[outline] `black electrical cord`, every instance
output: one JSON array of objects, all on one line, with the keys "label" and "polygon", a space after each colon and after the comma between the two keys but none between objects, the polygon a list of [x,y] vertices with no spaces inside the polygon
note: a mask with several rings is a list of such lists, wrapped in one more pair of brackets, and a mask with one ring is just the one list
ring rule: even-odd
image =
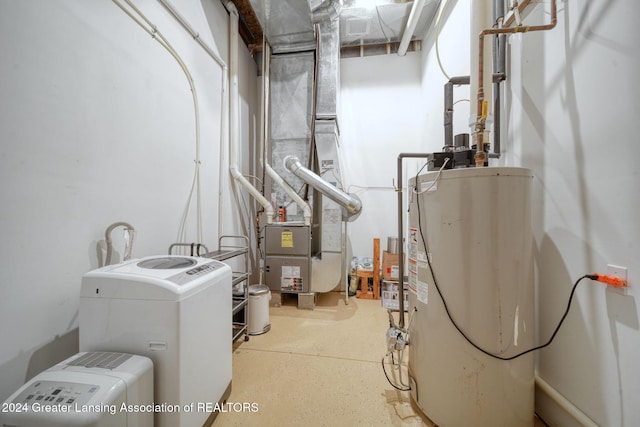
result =
[{"label": "black electrical cord", "polygon": [[400,391],[409,391],[412,389],[409,387],[402,387],[402,388],[393,383],[387,373],[386,370],[384,362],[384,358],[386,357],[383,357],[381,362],[382,364],[382,368],[386,378],[388,380],[389,384],[393,386],[396,389]]},{"label": "black electrical cord", "polygon": [[535,417],[546,427],[550,427],[548,423],[536,412],[535,413]]},{"label": "black electrical cord", "polygon": [[[549,340],[545,343],[521,352],[513,356],[505,357],[494,354],[484,349],[471,340],[459,326],[453,318],[449,310],[448,306],[437,282],[431,261],[428,255],[426,257],[430,272],[433,279],[434,285],[443,303],[444,308],[447,315],[452,324],[467,342],[475,348],[486,355],[499,360],[508,361],[518,358],[529,353],[549,346],[554,339],[568,314],[576,288],[582,280],[588,278],[592,280],[597,280],[597,276],[588,274],[581,277],[574,283],[565,311]],[[420,210],[420,198],[418,194],[416,202],[418,212],[418,222],[420,234],[423,245],[426,251],[427,246],[422,227],[422,218]],[[416,179],[416,187],[418,182]]]}]

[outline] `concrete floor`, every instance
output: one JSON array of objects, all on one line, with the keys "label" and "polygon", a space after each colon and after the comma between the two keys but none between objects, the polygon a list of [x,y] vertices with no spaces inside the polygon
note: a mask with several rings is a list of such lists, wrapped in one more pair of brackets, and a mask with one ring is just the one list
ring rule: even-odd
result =
[{"label": "concrete floor", "polygon": [[214,427],[237,426],[433,426],[410,402],[409,393],[395,390],[387,381],[382,371],[381,360],[385,352],[385,333],[388,327],[388,316],[378,300],[349,299],[349,305],[344,304],[344,293],[319,294],[315,310],[297,310],[295,296],[284,297],[282,306],[270,308],[271,329],[268,333],[251,337],[248,342],[239,341],[234,347],[232,391],[228,402],[237,403],[228,407],[238,409],[220,413],[213,423]]}]

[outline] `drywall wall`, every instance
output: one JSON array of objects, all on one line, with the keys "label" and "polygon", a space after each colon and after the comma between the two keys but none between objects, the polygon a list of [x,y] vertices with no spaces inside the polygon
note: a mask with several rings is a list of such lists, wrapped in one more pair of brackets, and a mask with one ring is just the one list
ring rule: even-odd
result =
[{"label": "drywall wall", "polygon": [[[409,52],[403,58],[395,54],[341,59],[339,124],[341,133],[341,148],[345,163],[344,175],[348,191],[357,193],[363,202],[363,211],[359,218],[348,226],[354,256],[372,256],[372,237],[381,237],[382,250],[386,249],[386,237],[397,237],[397,194],[394,187],[397,174],[397,158],[400,153],[425,153],[441,150],[443,143],[444,84],[448,81],[440,71],[434,49],[430,48],[423,52]],[[469,10],[468,1],[458,6],[450,8],[444,15],[441,37],[443,44],[442,65],[450,76],[469,75],[469,55],[468,32]],[[454,88],[455,113],[454,118],[454,134],[468,132],[469,104],[468,85]],[[407,159],[404,162],[404,178],[412,176],[424,165],[424,161]],[[433,44],[435,28],[426,42]]]},{"label": "drywall wall", "polygon": [[[346,191],[359,195],[363,205],[362,214],[348,225],[348,234],[351,240],[353,256],[370,258],[373,254],[373,237],[381,238],[382,250],[386,249],[386,237],[397,236],[397,194],[394,189],[397,157],[402,152],[420,152],[423,146],[421,127],[424,119],[424,100],[421,92],[420,53],[409,53],[405,56],[388,55],[341,59],[340,104],[339,117],[340,141],[344,165],[343,171]],[[412,164],[414,173],[417,162],[407,162]]]},{"label": "drywall wall", "polygon": [[[422,59],[422,103],[426,113],[419,125],[423,128],[424,140],[422,150],[432,152],[441,150],[444,144],[444,86],[451,77],[469,76],[470,70],[469,24],[470,8],[470,1],[463,2],[449,1],[441,4],[448,3],[449,7],[443,11],[439,30],[438,41],[440,56],[439,61],[435,46],[437,29],[435,25],[429,32],[423,42]],[[462,133],[469,133],[469,85],[454,86],[453,129],[454,135]]]},{"label": "drywall wall", "polygon": [[[0,206],[0,292],[0,401],[7,397],[28,378],[77,351],[78,299],[82,274],[98,266],[96,246],[108,225],[119,220],[131,223],[137,230],[133,251],[135,257],[164,254],[176,237],[194,175],[195,143],[194,106],[188,81],[175,60],[112,2],[89,2],[73,0],[50,2],[20,2],[0,0],[0,132]],[[219,190],[230,188],[221,142],[222,70],[195,42],[156,0],[133,0],[168,39],[190,69],[198,93],[201,123],[201,184],[204,243],[215,247],[219,233],[239,234],[238,220],[229,220],[218,230],[219,212],[225,219],[236,216],[235,202],[227,195],[219,211]],[[176,4],[181,14],[199,31],[201,37],[225,59],[227,55],[227,12],[218,0],[188,0]],[[243,144],[255,137],[253,128],[256,91],[254,66],[245,47],[241,44],[240,61],[246,73],[241,80]],[[188,241],[197,240],[195,202],[188,218]],[[123,257],[121,228],[113,232],[116,262]]]},{"label": "drywall wall", "polygon": [[[549,32],[510,36],[508,43],[507,79],[503,101],[503,156],[490,164],[529,167],[534,173],[533,229],[535,238],[538,334],[540,343],[547,340],[563,312],[574,281],[586,273],[605,272],[608,263],[627,267],[632,287],[628,297],[608,290],[602,285],[587,281],[578,288],[571,312],[553,344],[537,354],[537,369],[540,376],[600,426],[629,426],[640,425],[640,369],[636,359],[640,349],[637,279],[640,273],[639,226],[636,218],[640,200],[635,185],[639,176],[636,112],[640,110],[640,83],[636,76],[640,63],[640,50],[634,45],[640,34],[635,18],[640,15],[640,4],[633,2],[594,0],[587,2],[570,0],[559,3],[557,28]],[[424,95],[427,111],[437,111],[440,101],[425,96],[433,91],[431,76],[438,73],[434,57],[434,35],[430,34],[423,45]],[[538,389],[535,409],[552,425],[573,426],[578,424]],[[447,35],[450,23],[446,22],[440,41],[440,50],[446,60],[454,54],[459,44],[468,43],[469,36],[459,24]],[[533,5],[525,20],[534,23],[549,22],[549,3]],[[452,2],[451,17],[468,12],[467,2]],[[441,118],[428,116],[423,126],[429,130],[441,126]],[[434,142],[429,150],[440,149]]]}]

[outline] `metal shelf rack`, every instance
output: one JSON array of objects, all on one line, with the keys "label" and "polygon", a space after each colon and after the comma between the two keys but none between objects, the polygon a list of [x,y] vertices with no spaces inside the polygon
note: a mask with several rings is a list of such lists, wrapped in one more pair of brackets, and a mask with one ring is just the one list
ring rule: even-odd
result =
[{"label": "metal shelf rack", "polygon": [[[234,271],[232,274],[232,287],[244,282],[243,291],[243,295],[233,295],[232,300],[233,305],[232,312],[233,319],[232,324],[232,342],[236,342],[244,333],[244,341],[249,341],[247,325],[247,310],[249,291],[249,285],[248,281],[250,273],[249,245],[249,241],[248,237],[239,235],[224,235],[219,237],[218,246],[218,250],[207,252],[202,256],[223,262],[237,257],[244,256],[244,271]],[[237,313],[242,313],[240,319],[236,319]]]}]

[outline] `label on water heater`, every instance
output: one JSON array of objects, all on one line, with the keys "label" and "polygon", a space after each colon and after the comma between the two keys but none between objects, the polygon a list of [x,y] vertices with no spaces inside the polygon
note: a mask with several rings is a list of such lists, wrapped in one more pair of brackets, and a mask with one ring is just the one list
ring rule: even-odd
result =
[{"label": "label on water heater", "polygon": [[409,291],[416,295],[419,302],[426,304],[428,303],[428,291],[429,283],[420,280],[421,276],[423,278],[428,277],[429,273],[429,268],[427,263],[414,260],[409,260],[408,267],[408,287]]},{"label": "label on water heater", "polygon": [[418,261],[427,262],[427,255],[429,261],[433,261],[432,254],[419,249],[420,246],[417,239],[418,235],[418,229],[410,226],[409,231],[408,256],[410,260]]},{"label": "label on water heater", "polygon": [[409,228],[408,251],[408,258],[410,259],[417,260],[418,245],[417,236],[418,231],[417,228],[411,227]]},{"label": "label on water heater", "polygon": [[417,292],[417,262],[413,259],[409,259],[408,266],[408,285],[409,291],[416,295]]},{"label": "label on water heater", "polygon": [[417,300],[423,303],[426,304],[428,303],[428,283],[422,282],[418,280],[417,283]]}]

